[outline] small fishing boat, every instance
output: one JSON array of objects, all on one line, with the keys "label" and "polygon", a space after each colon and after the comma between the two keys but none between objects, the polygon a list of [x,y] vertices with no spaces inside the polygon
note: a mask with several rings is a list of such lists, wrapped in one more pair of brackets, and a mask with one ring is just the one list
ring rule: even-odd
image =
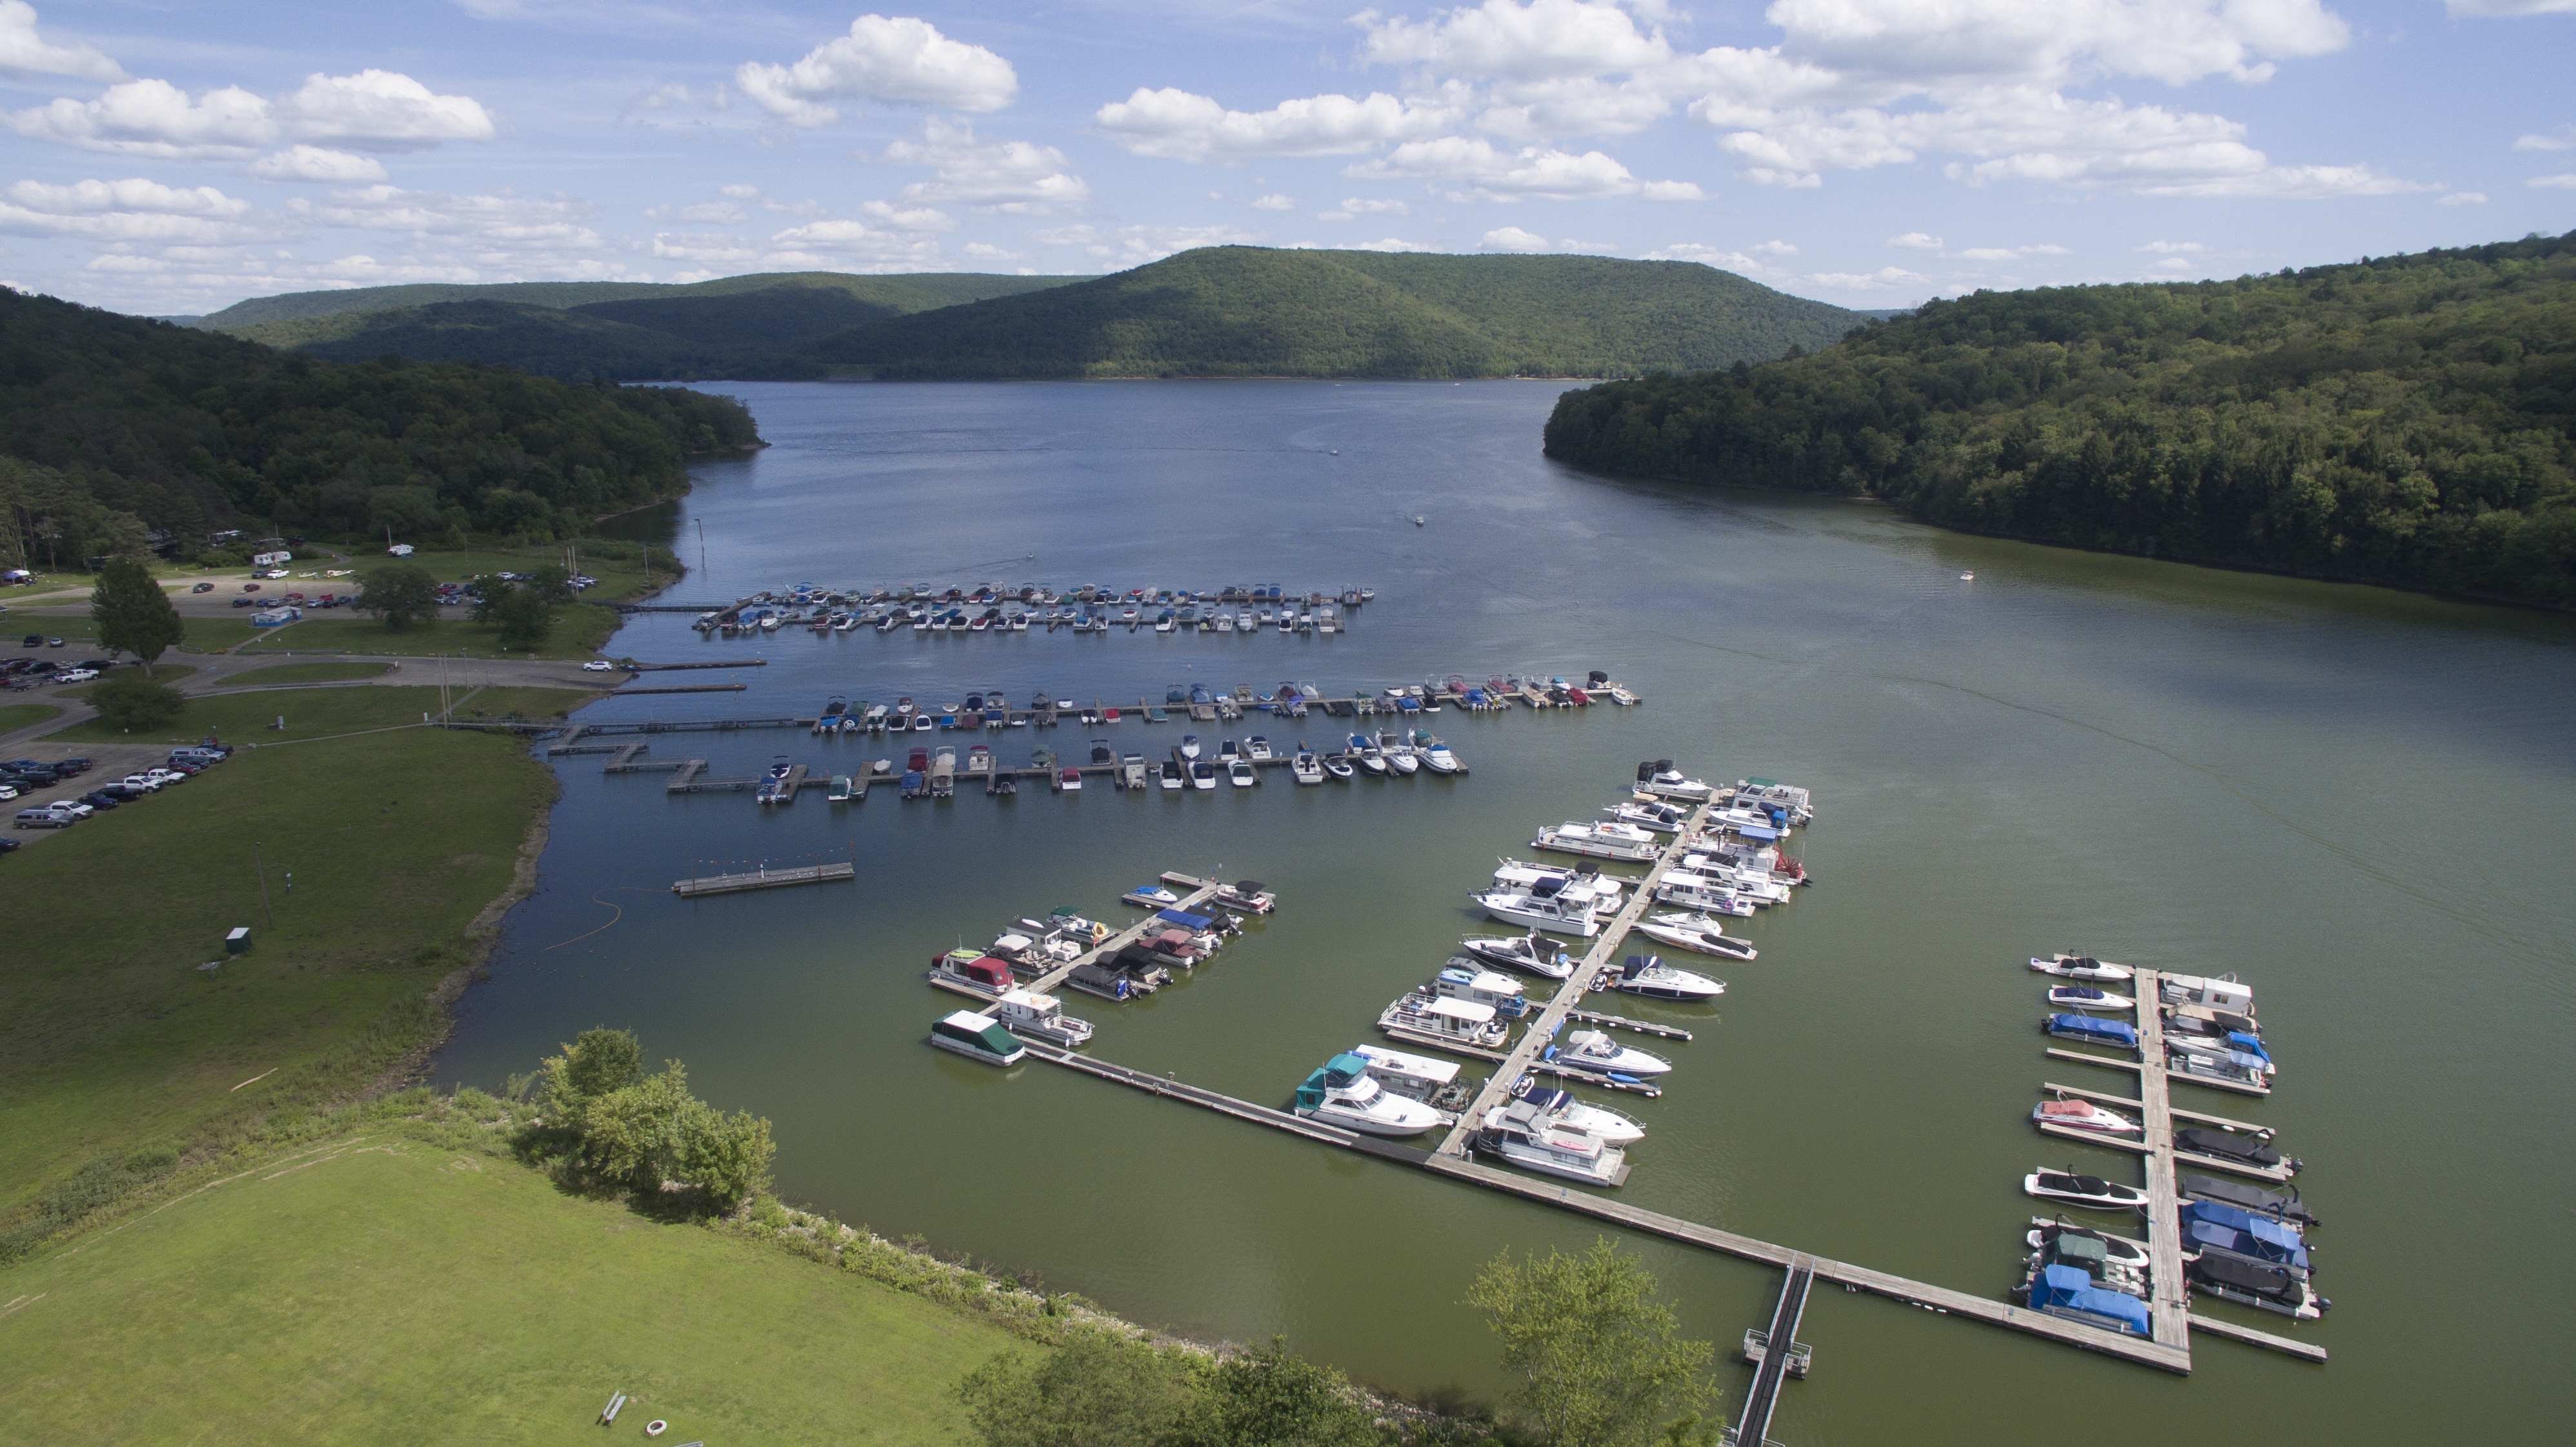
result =
[{"label": "small fishing boat", "polygon": [[1478,961],[1524,971],[1550,979],[1563,980],[1572,974],[1575,960],[1562,946],[1534,931],[1524,936],[1496,938],[1467,938],[1462,943],[1462,947]]},{"label": "small fishing boat", "polygon": [[1541,1059],[1561,1066],[1622,1081],[1667,1073],[1672,1069],[1671,1061],[1634,1047],[1622,1045],[1605,1032],[1593,1030],[1571,1032],[1561,1045],[1551,1045],[1542,1054]]},{"label": "small fishing boat", "polygon": [[972,1012],[958,1011],[936,1022],[932,1028],[930,1043],[935,1047],[1000,1067],[1015,1065],[1026,1056],[1026,1047],[998,1022]]},{"label": "small fishing boat", "polygon": [[2023,1184],[2026,1195],[2062,1204],[2100,1210],[2146,1210],[2149,1201],[2144,1191],[2108,1182],[2096,1176],[2040,1169],[2025,1177]]},{"label": "small fishing boat", "polygon": [[1337,782],[1348,783],[1354,778],[1356,771],[1347,756],[1338,753],[1320,757],[1318,763],[1325,776]]},{"label": "small fishing boat", "polygon": [[2092,957],[2060,954],[2049,958],[2032,957],[2029,962],[2031,970],[2066,978],[2092,983],[2115,983],[2131,981],[2135,974],[2129,967],[2102,962]]},{"label": "small fishing boat", "polygon": [[1685,913],[1662,913],[1636,925],[1637,931],[1659,942],[1705,954],[1750,962],[1758,958],[1758,950],[1748,941],[1724,934],[1717,921],[1703,914]]},{"label": "small fishing boat", "polygon": [[2138,1121],[2079,1098],[2063,1098],[2042,1102],[2034,1107],[2030,1117],[2034,1124],[2057,1126],[2116,1135],[2140,1134],[2143,1128]]},{"label": "small fishing boat", "polygon": [[1496,920],[1528,929],[1592,939],[1601,926],[1589,894],[1569,899],[1555,891],[1541,892],[1543,885],[1526,892],[1505,888],[1472,893],[1470,899]]},{"label": "small fishing boat", "polygon": [[2047,992],[2047,1003],[2053,1006],[2076,1009],[2093,1009],[2127,1011],[2135,1008],[2134,998],[2111,993],[2093,986],[2079,985],[2052,986]]},{"label": "small fishing boat", "polygon": [[1301,745],[1290,760],[1291,777],[1297,785],[1321,785],[1327,773],[1316,755]]},{"label": "small fishing boat", "polygon": [[1645,997],[1681,1001],[1695,1001],[1713,998],[1726,992],[1724,982],[1664,964],[1658,955],[1630,955],[1610,978],[1611,989]]},{"label": "small fishing boat", "polygon": [[1018,1035],[1032,1035],[1053,1044],[1070,1048],[1089,1043],[1095,1028],[1088,1022],[1063,1015],[1060,1002],[1055,996],[1014,988],[1001,998],[996,1018],[1009,1030]]},{"label": "small fishing boat", "polygon": [[1550,1117],[1530,1101],[1516,1100],[1487,1112],[1476,1137],[1476,1147],[1511,1164],[1540,1173],[1594,1185],[1616,1186],[1624,1182],[1628,1169],[1623,1150],[1560,1119]]},{"label": "small fishing boat", "polygon": [[1385,1089],[1372,1073],[1368,1059],[1348,1051],[1332,1058],[1325,1066],[1311,1073],[1295,1094],[1294,1110],[1297,1115],[1367,1134],[1410,1138],[1447,1123],[1448,1117],[1427,1105]]},{"label": "small fishing boat", "polygon": [[1514,1098],[1527,1101],[1543,1116],[1555,1118],[1610,1145],[1624,1146],[1642,1138],[1646,1130],[1640,1123],[1617,1111],[1582,1101],[1564,1089],[1538,1086],[1534,1075],[1524,1074],[1511,1090]]},{"label": "small fishing boat", "polygon": [[2077,1043],[2132,1050],[2137,1047],[2138,1035],[2135,1027],[2123,1022],[2102,1019],[2078,1013],[2057,1013],[2044,1017],[2043,1028],[2050,1035]]}]

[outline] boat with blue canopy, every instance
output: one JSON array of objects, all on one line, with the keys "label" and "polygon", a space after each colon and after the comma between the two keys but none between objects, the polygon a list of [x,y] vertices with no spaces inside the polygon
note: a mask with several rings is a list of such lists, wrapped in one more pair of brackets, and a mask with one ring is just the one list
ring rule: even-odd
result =
[{"label": "boat with blue canopy", "polygon": [[2079,1043],[2135,1050],[2137,1046],[2137,1030],[2128,1023],[2073,1013],[2057,1013],[2046,1017],[2043,1028],[2051,1035]]},{"label": "boat with blue canopy", "polygon": [[2028,1288],[2028,1306],[2046,1314],[2141,1337],[2153,1334],[2148,1306],[2136,1297],[2098,1287],[2089,1273],[2072,1265],[2054,1264],[2043,1266]]}]

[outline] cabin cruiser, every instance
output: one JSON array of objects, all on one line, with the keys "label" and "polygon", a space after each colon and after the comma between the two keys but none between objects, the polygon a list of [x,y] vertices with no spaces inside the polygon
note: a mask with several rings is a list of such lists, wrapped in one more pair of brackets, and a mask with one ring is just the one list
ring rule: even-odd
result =
[{"label": "cabin cruiser", "polygon": [[1668,912],[1655,915],[1637,925],[1637,931],[1661,943],[1701,953],[1749,962],[1758,958],[1758,950],[1748,941],[1724,934],[1717,921],[1705,915],[1682,912]]},{"label": "cabin cruiser", "polygon": [[1517,1167],[1588,1184],[1615,1186],[1624,1182],[1628,1169],[1623,1150],[1544,1112],[1527,1100],[1516,1100],[1487,1112],[1475,1139],[1477,1147]]},{"label": "cabin cruiser", "polygon": [[2143,1191],[2106,1181],[2096,1176],[2040,1169],[2025,1177],[2023,1182],[2025,1193],[2039,1199],[2098,1210],[2136,1210],[2142,1212],[2147,1208],[2148,1198]]},{"label": "cabin cruiser", "polygon": [[1201,747],[1199,738],[1194,734],[1184,734],[1177,748],[1180,758],[1185,763],[1196,762],[1201,756]]},{"label": "cabin cruiser", "polygon": [[1473,1002],[1412,992],[1392,1003],[1379,1017],[1379,1028],[1390,1035],[1438,1045],[1488,1051],[1502,1050],[1509,1031],[1493,1007]]},{"label": "cabin cruiser", "polygon": [[1408,743],[1404,742],[1403,736],[1392,731],[1381,731],[1378,740],[1378,747],[1390,769],[1399,776],[1412,776],[1421,770],[1421,760]]},{"label": "cabin cruiser", "polygon": [[949,951],[935,957],[927,977],[931,983],[996,999],[1018,986],[1009,962],[976,949],[960,949]]},{"label": "cabin cruiser", "polygon": [[972,1012],[960,1011],[948,1015],[933,1025],[930,1040],[932,1046],[1004,1068],[1015,1064],[1026,1056],[1026,1047],[998,1022]]},{"label": "cabin cruiser", "polygon": [[1610,1145],[1624,1146],[1642,1138],[1645,1128],[1633,1119],[1617,1111],[1583,1102],[1566,1090],[1536,1085],[1534,1076],[1524,1075],[1512,1091],[1513,1097],[1530,1102],[1541,1116],[1556,1118]]},{"label": "cabin cruiser", "polygon": [[1689,854],[1669,871],[1665,878],[1682,883],[1695,882],[1727,891],[1758,905],[1768,906],[1787,903],[1791,896],[1791,885],[1773,877],[1767,870],[1738,867],[1707,855]]},{"label": "cabin cruiser", "polygon": [[2193,1126],[2176,1129],[2172,1140],[2175,1151],[2293,1175],[2303,1169],[2303,1162],[2293,1157],[2285,1157],[2271,1142],[2271,1133],[2243,1134],[2214,1127]]},{"label": "cabin cruiser", "polygon": [[1471,894],[1470,899],[1494,919],[1527,929],[1590,938],[1599,933],[1600,923],[1590,895],[1566,896],[1541,884],[1526,892],[1502,888]]},{"label": "cabin cruiser", "polygon": [[1754,807],[1783,815],[1788,823],[1802,825],[1812,822],[1814,815],[1811,791],[1802,787],[1787,785],[1763,778],[1747,778],[1737,780],[1731,802],[1737,807]]},{"label": "cabin cruiser", "polygon": [[1657,902],[1704,914],[1749,917],[1757,911],[1756,903],[1736,893],[1731,887],[1709,881],[1699,876],[1667,874],[1655,887],[1653,897]]},{"label": "cabin cruiser", "polygon": [[2126,1023],[2075,1013],[2056,1013],[2043,1018],[2043,1029],[2052,1036],[2082,1044],[2133,1050],[2137,1048],[2138,1036],[2136,1028]]},{"label": "cabin cruiser", "polygon": [[1243,788],[1252,787],[1260,783],[1257,772],[1249,762],[1237,756],[1227,762],[1226,769],[1228,780],[1234,787]]},{"label": "cabin cruiser", "polygon": [[1602,1031],[1585,1030],[1570,1033],[1561,1046],[1551,1045],[1541,1054],[1543,1060],[1568,1068],[1624,1081],[1671,1071],[1671,1062],[1649,1052],[1622,1045]]},{"label": "cabin cruiser", "polygon": [[1492,877],[1498,887],[1524,893],[1550,893],[1571,903],[1580,899],[1589,899],[1596,914],[1606,918],[1616,914],[1620,906],[1621,881],[1593,873],[1553,868],[1503,859]]},{"label": "cabin cruiser", "polygon": [[1608,808],[1602,812],[1609,818],[1657,833],[1678,834],[1686,826],[1687,812],[1669,804],[1631,801]]},{"label": "cabin cruiser", "polygon": [[1659,856],[1662,847],[1652,833],[1629,825],[1606,821],[1599,824],[1570,822],[1542,830],[1532,842],[1532,847],[1541,850],[1636,862],[1651,861]]},{"label": "cabin cruiser", "polygon": [[1455,775],[1465,771],[1448,745],[1437,737],[1418,733],[1415,741],[1422,764],[1436,774]]},{"label": "cabin cruiser", "polygon": [[2233,1206],[2250,1214],[2262,1215],[2312,1228],[2318,1225],[2316,1218],[2305,1208],[2295,1188],[2285,1195],[2223,1178],[2197,1175],[2182,1175],[2178,1181],[2178,1192],[2187,1199]]},{"label": "cabin cruiser", "polygon": [[1014,989],[1002,995],[997,1012],[999,1022],[1016,1034],[1033,1035],[1050,1043],[1070,1048],[1087,1044],[1095,1028],[1088,1022],[1063,1015],[1058,997],[1022,989]]},{"label": "cabin cruiser", "polygon": [[2138,1134],[2143,1130],[2138,1121],[2079,1098],[2062,1098],[2037,1104],[2030,1114],[2034,1124],[2086,1130],[2115,1135]]},{"label": "cabin cruiser", "polygon": [[1318,762],[1325,775],[1337,782],[1349,782],[1354,778],[1356,771],[1346,756],[1338,753],[1321,757]]},{"label": "cabin cruiser", "polygon": [[1636,787],[1638,791],[1697,804],[1711,799],[1715,791],[1705,782],[1689,778],[1674,768],[1672,760],[1665,759],[1638,764]]},{"label": "cabin cruiser", "polygon": [[2089,956],[2078,956],[2061,953],[2051,958],[2031,957],[2030,968],[2035,971],[2090,983],[2123,983],[2135,978],[2130,967],[2102,962]]},{"label": "cabin cruiser", "polygon": [[1388,761],[1382,750],[1364,734],[1351,733],[1346,740],[1346,757],[1373,776],[1384,777],[1389,773]]},{"label": "cabin cruiser", "polygon": [[1265,736],[1253,735],[1247,741],[1243,750],[1243,755],[1246,759],[1256,762],[1271,760],[1274,756],[1271,746]]},{"label": "cabin cruiser", "polygon": [[1517,1019],[1528,1013],[1530,1006],[1517,981],[1509,976],[1484,970],[1473,961],[1459,959],[1441,969],[1427,988],[1433,996],[1468,1001],[1493,1007],[1497,1014],[1506,1019]]},{"label": "cabin cruiser", "polygon": [[1446,1123],[1449,1118],[1430,1106],[1387,1090],[1371,1073],[1369,1061],[1354,1053],[1342,1053],[1309,1076],[1296,1092],[1295,1113],[1317,1121],[1368,1134],[1395,1137],[1416,1136]]},{"label": "cabin cruiser", "polygon": [[2047,1003],[2054,1007],[2078,1009],[2133,1010],[2136,1003],[2133,998],[2108,992],[2093,986],[2078,984],[2051,987],[2047,993]]},{"label": "cabin cruiser", "polygon": [[1212,791],[1216,786],[1216,772],[1212,763],[1202,759],[1191,762],[1189,768],[1191,785],[1196,791]]},{"label": "cabin cruiser", "polygon": [[1315,754],[1301,746],[1292,757],[1290,764],[1290,772],[1295,783],[1299,785],[1320,785],[1325,779],[1325,770]]},{"label": "cabin cruiser", "polygon": [[1157,910],[1179,906],[1183,897],[1167,887],[1157,884],[1141,885],[1121,896],[1123,902],[1140,907]]},{"label": "cabin cruiser", "polygon": [[1387,1090],[1438,1109],[1459,1109],[1471,1101],[1475,1091],[1458,1080],[1461,1067],[1455,1062],[1402,1053],[1382,1046],[1358,1045],[1350,1052],[1366,1061],[1369,1075]]},{"label": "cabin cruiser", "polygon": [[1658,955],[1630,955],[1617,971],[1606,971],[1594,982],[1597,989],[1605,978],[1610,989],[1646,997],[1682,1001],[1695,1001],[1713,998],[1725,992],[1724,982],[1664,964]]},{"label": "cabin cruiser", "polygon": [[1160,765],[1159,776],[1160,787],[1165,790],[1179,790],[1185,787],[1186,780],[1179,762],[1175,760],[1166,760]]},{"label": "cabin cruiser", "polygon": [[1461,946],[1478,961],[1520,970],[1547,978],[1563,980],[1571,975],[1575,961],[1564,948],[1535,930],[1526,936],[1498,938],[1467,938]]}]

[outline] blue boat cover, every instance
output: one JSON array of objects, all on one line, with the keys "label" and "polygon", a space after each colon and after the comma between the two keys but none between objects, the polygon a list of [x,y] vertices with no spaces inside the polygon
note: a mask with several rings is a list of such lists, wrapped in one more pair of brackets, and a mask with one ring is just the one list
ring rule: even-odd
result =
[{"label": "blue boat cover", "polygon": [[1193,930],[1205,930],[1214,924],[1212,917],[1189,913],[1173,908],[1166,907],[1157,911],[1157,917]]},{"label": "blue boat cover", "polygon": [[1337,1054],[1325,1066],[1328,1081],[1336,1087],[1345,1087],[1366,1075],[1369,1063],[1365,1058],[1352,1053]]},{"label": "blue boat cover", "polygon": [[2270,1058],[2258,1037],[2241,1031],[2231,1031],[2226,1037],[2238,1052],[2259,1057],[2269,1062]]},{"label": "blue boat cover", "polygon": [[2048,1028],[2051,1032],[2090,1041],[2119,1045],[2126,1048],[2134,1048],[2137,1040],[2135,1028],[2123,1022],[2109,1021],[2072,1013],[2059,1013],[2049,1017]]},{"label": "blue boat cover", "polygon": [[1784,836],[1782,829],[1759,826],[1745,826],[1736,831],[1742,838],[1764,842],[1775,842]]},{"label": "blue boat cover", "polygon": [[2061,1264],[2044,1267],[2040,1278],[2032,1283],[2028,1303],[2035,1309],[2058,1307],[2110,1319],[2120,1324],[2122,1330],[2141,1336],[2151,1335],[2151,1323],[2147,1306],[2136,1297],[2095,1287],[2089,1274],[2078,1268]]}]

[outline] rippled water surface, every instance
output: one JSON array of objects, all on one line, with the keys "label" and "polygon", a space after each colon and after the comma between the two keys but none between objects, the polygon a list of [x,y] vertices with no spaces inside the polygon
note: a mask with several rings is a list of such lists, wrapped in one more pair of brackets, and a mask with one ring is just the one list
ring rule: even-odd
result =
[{"label": "rippled water surface", "polygon": [[[539,895],[520,908],[442,1063],[446,1078],[492,1085],[595,1022],[634,1027],[709,1099],[774,1121],[786,1194],[1079,1290],[1127,1316],[1240,1340],[1271,1335],[1394,1388],[1492,1390],[1492,1345],[1460,1296],[1496,1250],[1588,1243],[1593,1224],[1046,1068],[992,1072],[921,1043],[950,1000],[920,982],[931,955],[1062,903],[1120,921],[1119,893],[1169,867],[1265,880],[1284,904],[1197,978],[1138,1005],[1069,996],[1102,1057],[1272,1104],[1332,1052],[1373,1038],[1375,1013],[1480,926],[1464,896],[1540,825],[1592,814],[1645,757],[1811,785],[1821,818],[1798,842],[1818,885],[1742,927],[1761,946],[1717,1010],[1627,1005],[1692,1027],[1661,1101],[1621,1102],[1648,1125],[1624,1200],[1797,1247],[1981,1293],[2017,1280],[2024,1171],[2071,1161],[2134,1180],[2129,1160],[2034,1135],[2023,1120],[2043,1080],[2125,1091],[2120,1075],[2044,1058],[2032,954],[2065,946],[2164,969],[2238,972],[2255,986],[2282,1083],[2264,1102],[2177,1086],[2178,1103],[2278,1126],[2319,1216],[2322,1369],[2204,1338],[2188,1381],[1829,1289],[1809,1309],[1815,1377],[1787,1389],[1772,1435],[1782,1442],[2164,1441],[2208,1431],[2294,1442],[2539,1439],[2564,1429],[2571,1166],[2566,1073],[2576,932],[2576,629],[2564,618],[1953,536],[1855,502],[1602,481],[1538,456],[1550,385],[1133,384],[741,387],[773,448],[701,470],[677,524],[686,602],[796,581],[1374,585],[1344,638],[851,634],[705,642],[676,614],[643,615],[613,646],[657,661],[762,656],[766,667],[647,681],[745,681],[747,692],[608,701],[585,719],[808,715],[829,696],[952,702],[984,687],[1122,702],[1190,682],[1382,687],[1435,675],[1607,670],[1648,697],[1643,709],[1437,718],[1473,775],[1297,789],[898,801],[758,810],[745,793],[666,797],[661,774],[603,778],[596,757],[568,757]],[[1773,1272],[1637,1241],[1695,1332],[1728,1345],[1768,1314]],[[856,857],[860,882],[682,903],[667,888],[698,861],[802,858]],[[750,731],[655,738],[651,753],[749,775],[779,751],[837,773],[888,747]],[[1001,735],[1006,759],[1087,742],[1072,726]],[[1182,729],[1127,721],[1099,736],[1158,758]],[[1234,728],[1327,744],[1325,720]]]}]

